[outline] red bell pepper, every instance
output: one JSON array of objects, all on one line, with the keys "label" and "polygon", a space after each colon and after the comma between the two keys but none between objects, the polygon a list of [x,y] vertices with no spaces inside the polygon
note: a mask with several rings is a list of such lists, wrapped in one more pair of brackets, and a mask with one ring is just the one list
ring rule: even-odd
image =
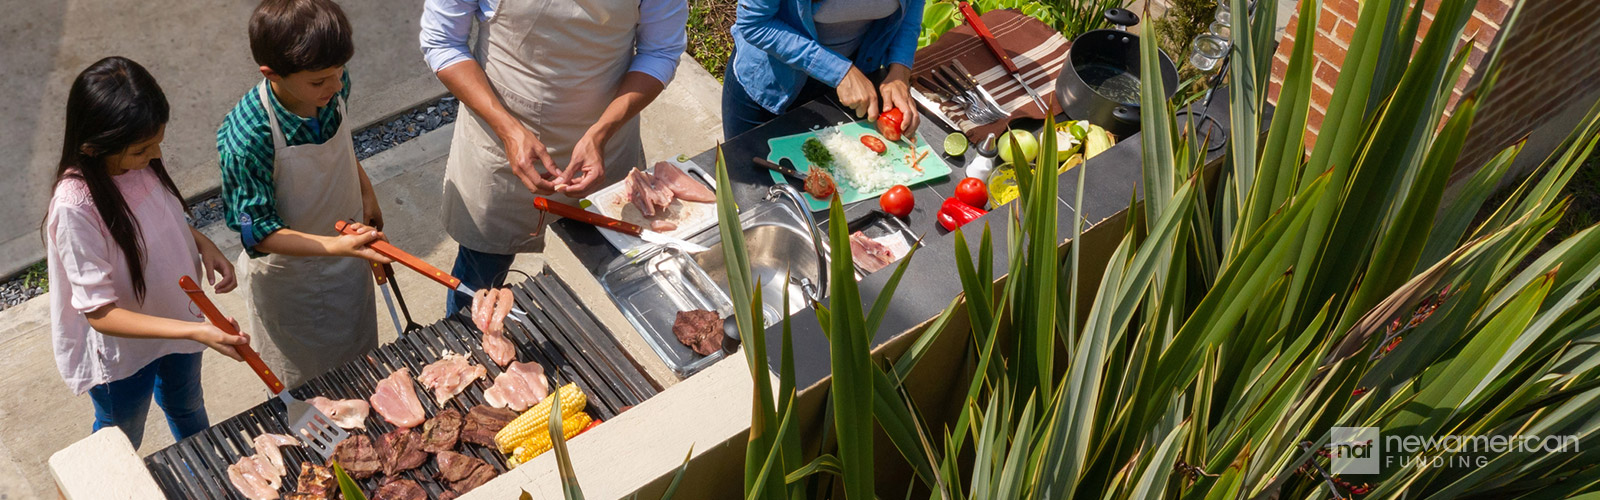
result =
[{"label": "red bell pepper", "polygon": [[937,220],[946,230],[953,231],[962,226],[987,214],[987,212],[981,209],[973,207],[954,197],[945,200],[937,214]]}]

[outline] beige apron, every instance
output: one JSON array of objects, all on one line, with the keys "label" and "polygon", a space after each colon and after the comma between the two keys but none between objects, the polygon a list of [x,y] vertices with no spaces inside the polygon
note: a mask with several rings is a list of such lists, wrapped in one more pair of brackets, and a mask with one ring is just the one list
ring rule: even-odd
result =
[{"label": "beige apron", "polygon": [[[375,349],[378,345],[376,309],[371,269],[363,259],[348,257],[297,257],[274,254],[252,259],[242,253],[236,266],[250,295],[248,334],[252,335],[251,345],[289,388]],[[363,207],[357,161],[351,140],[350,127],[343,100],[339,102],[341,116],[345,116],[336,135],[324,143],[287,146],[264,81],[256,90],[269,118],[274,145],[274,180],[278,213],[287,226],[301,232],[325,236],[335,235],[334,222],[341,220],[363,220]]]},{"label": "beige apron", "polygon": [[[544,142],[558,170],[567,168],[575,144],[598,119],[615,96],[620,83],[632,60],[639,13],[639,0],[593,0],[582,2],[555,0],[504,0],[479,30],[478,57],[491,85],[509,112]],[[543,250],[541,221],[551,222],[532,206],[534,196],[510,169],[502,142],[484,120],[462,105],[447,163],[443,186],[444,222],[448,234],[461,245],[477,251],[502,255]],[[637,116],[619,129],[604,147],[605,175],[597,182],[606,185],[621,179],[629,169],[644,164]],[[571,203],[573,199],[552,194],[550,198]]]}]

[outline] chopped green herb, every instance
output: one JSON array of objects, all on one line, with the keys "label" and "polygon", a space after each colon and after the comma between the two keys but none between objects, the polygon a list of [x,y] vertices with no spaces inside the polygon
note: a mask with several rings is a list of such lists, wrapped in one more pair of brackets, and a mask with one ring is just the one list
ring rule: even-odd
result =
[{"label": "chopped green herb", "polygon": [[813,137],[806,140],[802,146],[802,151],[806,159],[811,163],[820,167],[827,168],[831,168],[835,160],[829,151],[817,138]]}]

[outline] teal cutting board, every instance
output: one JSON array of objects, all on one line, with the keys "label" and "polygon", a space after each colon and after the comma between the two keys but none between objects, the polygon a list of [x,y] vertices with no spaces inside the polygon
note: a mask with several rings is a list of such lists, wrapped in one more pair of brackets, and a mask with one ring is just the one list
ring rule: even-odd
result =
[{"label": "teal cutting board", "polygon": [[[903,158],[910,148],[902,141],[892,143],[885,140],[887,150],[884,155],[896,171],[915,174],[914,178],[904,184],[909,186],[945,178],[951,173],[950,167],[940,158],[940,154],[923,141],[918,141],[918,154],[929,152],[918,164],[922,169],[921,173],[913,169]],[[802,146],[805,141],[828,129],[819,129],[798,134],[769,139],[770,152],[767,159],[780,165],[785,158],[801,173],[806,172],[810,164],[804,156]],[[857,191],[839,176],[834,174],[842,204],[847,204],[876,198],[888,189],[866,192]],[[831,128],[836,129],[846,136],[858,140],[861,135],[871,134],[882,139],[873,125],[865,120],[837,125]],[[808,204],[814,212],[828,209],[828,200],[818,200],[805,193]],[[788,182],[787,178],[776,172],[770,172],[773,179],[778,183]]]}]

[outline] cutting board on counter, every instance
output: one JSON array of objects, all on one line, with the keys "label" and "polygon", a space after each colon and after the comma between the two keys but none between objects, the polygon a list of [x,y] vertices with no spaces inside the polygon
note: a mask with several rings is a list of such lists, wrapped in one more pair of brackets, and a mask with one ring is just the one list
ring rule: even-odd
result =
[{"label": "cutting board on counter", "polygon": [[[870,134],[883,139],[872,124],[866,121],[858,121],[792,135],[768,139],[770,152],[766,159],[781,165],[786,158],[797,171],[804,173],[809,169],[810,162],[806,160],[802,147],[806,140],[817,137],[818,133],[830,130],[837,130],[852,141],[858,141],[860,136]],[[912,179],[904,184],[909,186],[945,178],[951,173],[951,169],[934,149],[919,137],[917,154],[928,153],[918,164],[922,169],[921,173],[914,170],[903,158],[910,148],[903,141],[891,143],[885,139],[887,150],[883,155],[897,172],[912,174]],[[835,172],[834,177],[842,203],[847,204],[876,198],[888,189],[863,192],[858,190]],[[819,211],[828,209],[828,200],[818,200],[804,193],[811,210]],[[777,183],[790,182],[787,178],[776,172],[769,173]]]},{"label": "cutting board on counter", "polygon": [[[654,218],[667,220],[677,225],[676,229],[662,233],[668,236],[686,240],[717,223],[716,203],[703,203],[674,199],[663,214]],[[587,199],[590,203],[585,210],[639,225],[647,229],[651,228],[651,219],[646,218],[630,203],[625,180],[620,180],[590,195]],[[666,160],[685,172],[692,179],[707,185],[715,192],[716,188],[715,176],[691,161]],[[600,228],[602,236],[624,253],[645,243],[641,238]],[[644,169],[653,173],[655,166]]]}]

